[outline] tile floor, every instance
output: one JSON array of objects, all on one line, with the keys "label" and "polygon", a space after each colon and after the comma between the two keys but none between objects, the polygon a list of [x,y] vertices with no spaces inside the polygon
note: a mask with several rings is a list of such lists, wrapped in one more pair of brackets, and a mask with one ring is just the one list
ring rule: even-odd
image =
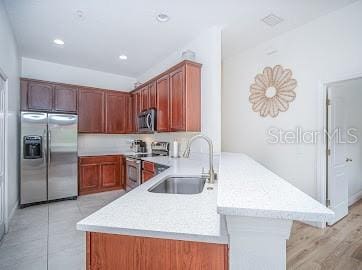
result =
[{"label": "tile floor", "polygon": [[124,194],[124,190],[101,193],[92,195],[81,196],[76,200],[58,202],[42,205],[34,206],[23,209],[17,209],[9,225],[9,231],[0,244],[0,270],[56,270],[60,269],[65,270],[81,270],[85,269],[85,237],[84,233],[76,230],[76,223],[83,218],[89,215]]}]

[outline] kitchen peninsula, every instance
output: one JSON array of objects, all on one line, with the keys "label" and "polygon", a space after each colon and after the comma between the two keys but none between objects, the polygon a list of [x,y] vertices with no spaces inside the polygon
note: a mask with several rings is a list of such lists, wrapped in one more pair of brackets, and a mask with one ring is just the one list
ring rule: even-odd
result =
[{"label": "kitchen peninsula", "polygon": [[244,154],[223,153],[214,160],[219,164],[218,179],[214,185],[206,183],[201,193],[195,194],[176,194],[154,193],[148,191],[169,176],[199,176],[203,167],[207,168],[208,161],[206,157],[193,155],[190,159],[173,159],[166,157],[149,157],[143,159],[171,167],[167,170],[79,222],[76,228],[87,232],[87,269],[152,269],[280,269],[285,269],[286,257],[285,245],[288,238],[293,220],[323,222],[334,216],[333,212]]}]

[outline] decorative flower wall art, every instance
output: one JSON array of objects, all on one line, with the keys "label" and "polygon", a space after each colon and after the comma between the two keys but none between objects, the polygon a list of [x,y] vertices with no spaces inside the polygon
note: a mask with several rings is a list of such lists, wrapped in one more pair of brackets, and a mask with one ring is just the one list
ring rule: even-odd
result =
[{"label": "decorative flower wall art", "polygon": [[252,108],[254,112],[259,112],[262,117],[270,116],[275,117],[281,112],[287,111],[289,107],[289,103],[295,99],[296,95],[294,91],[297,85],[297,81],[292,78],[292,71],[289,69],[284,69],[281,65],[277,65],[272,68],[270,67],[265,67],[262,74],[256,74],[255,81],[250,87],[250,93],[249,100],[252,104]]}]

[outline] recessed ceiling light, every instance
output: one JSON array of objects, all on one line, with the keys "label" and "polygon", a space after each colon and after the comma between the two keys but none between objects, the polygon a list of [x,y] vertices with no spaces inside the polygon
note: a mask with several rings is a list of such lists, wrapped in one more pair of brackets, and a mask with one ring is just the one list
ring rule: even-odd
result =
[{"label": "recessed ceiling light", "polygon": [[123,54],[118,57],[122,60],[127,60],[128,57],[125,55]]},{"label": "recessed ceiling light", "polygon": [[166,22],[170,20],[170,17],[166,14],[161,13],[156,16],[157,21],[162,22]]},{"label": "recessed ceiling light", "polygon": [[83,19],[84,17],[84,12],[82,10],[78,10],[76,11],[76,15],[79,19]]},{"label": "recessed ceiling light", "polygon": [[65,44],[63,40],[59,39],[54,39],[53,42],[57,45],[64,45]]},{"label": "recessed ceiling light", "polygon": [[279,17],[274,14],[270,13],[272,14],[270,14],[261,20],[269,26],[273,27],[277,25],[283,21],[283,19]]}]

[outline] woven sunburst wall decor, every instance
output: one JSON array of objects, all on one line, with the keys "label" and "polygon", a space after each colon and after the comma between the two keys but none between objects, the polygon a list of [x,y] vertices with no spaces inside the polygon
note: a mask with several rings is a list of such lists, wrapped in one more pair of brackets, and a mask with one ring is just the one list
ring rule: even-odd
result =
[{"label": "woven sunburst wall decor", "polygon": [[249,100],[252,104],[252,108],[254,112],[259,112],[262,117],[270,116],[275,117],[281,112],[287,111],[289,107],[289,103],[295,99],[296,95],[294,91],[297,85],[297,81],[292,78],[292,71],[289,69],[284,69],[281,65],[277,65],[272,68],[270,67],[265,67],[262,74],[256,75],[254,83],[250,87],[250,93]]}]

